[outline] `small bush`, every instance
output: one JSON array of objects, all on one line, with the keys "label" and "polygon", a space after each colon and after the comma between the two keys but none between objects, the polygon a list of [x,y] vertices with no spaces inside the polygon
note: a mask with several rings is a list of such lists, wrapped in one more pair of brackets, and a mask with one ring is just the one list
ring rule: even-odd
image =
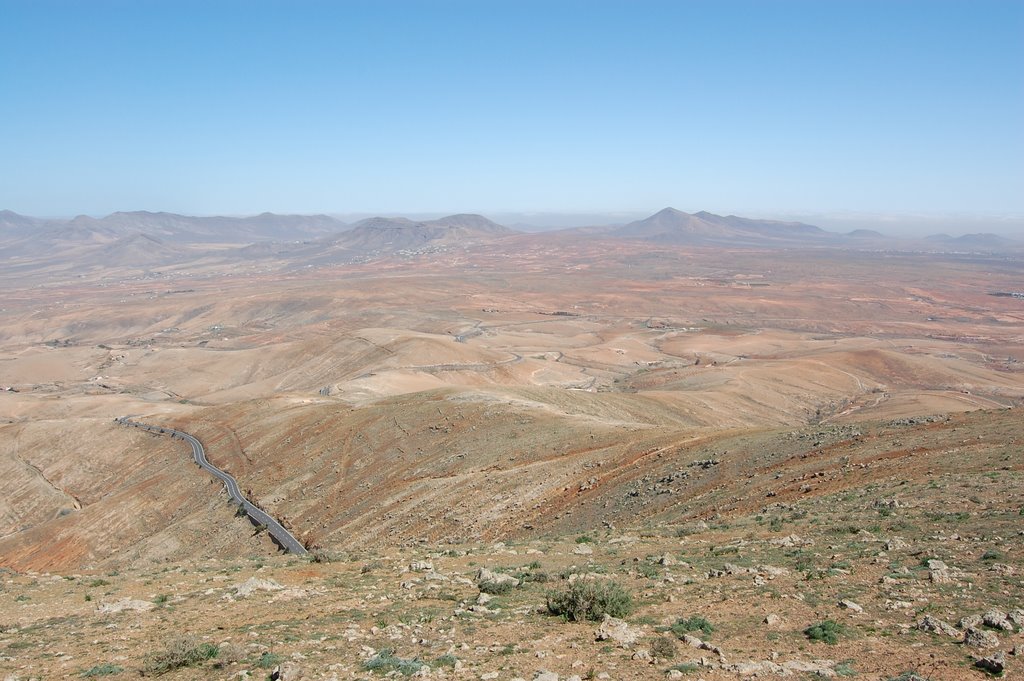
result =
[{"label": "small bush", "polygon": [[547,594],[547,608],[552,614],[563,616],[571,621],[600,620],[606,614],[616,617],[625,617],[631,612],[633,605],[632,596],[617,583],[610,580],[581,580],[576,581],[565,590],[560,592],[552,591]]},{"label": "small bush", "polygon": [[646,562],[637,565],[637,571],[639,575],[648,579],[656,579],[661,576],[662,573],[660,568],[652,563]]},{"label": "small bush", "polygon": [[235,663],[243,662],[248,656],[246,648],[242,645],[237,643],[228,642],[218,647],[217,662],[218,666],[226,666]]},{"label": "small bush", "polygon": [[813,625],[804,630],[804,634],[812,641],[821,641],[830,644],[836,644],[840,636],[845,633],[844,627],[840,624],[833,620],[827,620]]},{"label": "small bush", "polygon": [[509,581],[502,581],[486,580],[480,582],[478,585],[479,590],[484,593],[491,595],[501,595],[510,592],[514,587],[513,583]]},{"label": "small bush", "polygon": [[257,666],[263,669],[269,669],[275,667],[283,660],[282,656],[269,652],[264,651],[257,662]]},{"label": "small bush", "polygon": [[852,677],[857,675],[857,671],[853,668],[853,660],[845,660],[838,663],[834,668],[836,675],[843,677]]},{"label": "small bush", "polygon": [[440,657],[435,660],[435,665],[439,667],[447,667],[454,668],[459,660],[453,655],[449,653]]},{"label": "small bush", "polygon": [[576,538],[575,541],[578,544],[582,544],[591,543],[595,542],[593,538],[587,535],[581,535]]},{"label": "small bush", "polygon": [[330,563],[336,560],[335,556],[324,549],[318,548],[309,553],[309,560],[313,563]]},{"label": "small bush", "polygon": [[396,657],[392,649],[386,648],[381,650],[372,658],[364,663],[364,670],[384,674],[396,671],[404,676],[411,676],[424,667],[425,665],[417,659],[405,659]]},{"label": "small bush", "polygon": [[686,674],[693,673],[699,670],[701,668],[695,663],[686,662],[674,665],[675,666],[670,667],[668,671],[677,671]]},{"label": "small bush", "polygon": [[213,658],[217,656],[218,650],[217,646],[200,641],[194,636],[187,635],[173,638],[168,641],[163,650],[149,656],[144,665],[142,671],[143,675],[160,675],[184,667],[192,666]]},{"label": "small bush", "polygon": [[677,637],[682,638],[683,635],[694,631],[700,631],[705,637],[709,637],[714,631],[714,627],[709,620],[702,616],[697,615],[687,618],[678,618],[676,622],[671,626],[671,630]]},{"label": "small bush", "polygon": [[98,665],[86,670],[81,673],[81,677],[96,677],[112,675],[121,673],[125,670],[117,665],[106,663],[108,664]]},{"label": "small bush", "polygon": [[530,572],[524,573],[521,577],[522,581],[524,582],[547,583],[551,578],[547,572],[540,571]]},{"label": "small bush", "polygon": [[658,636],[651,639],[649,648],[652,656],[656,658],[668,660],[674,658],[677,650],[675,641],[669,638],[662,636]]}]

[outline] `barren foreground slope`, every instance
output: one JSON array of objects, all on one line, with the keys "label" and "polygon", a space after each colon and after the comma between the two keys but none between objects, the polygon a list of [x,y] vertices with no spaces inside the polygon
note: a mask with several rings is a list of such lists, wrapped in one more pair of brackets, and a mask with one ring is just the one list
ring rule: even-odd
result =
[{"label": "barren foreground slope", "polygon": [[[0,312],[0,402],[0,562],[8,568],[0,658],[23,676],[75,675],[102,663],[136,672],[170,626],[235,650],[201,672],[218,679],[258,665],[261,653],[295,657],[309,679],[358,676],[367,657],[390,645],[398,656],[435,660],[433,674],[523,676],[543,668],[565,675],[607,672],[613,679],[659,675],[681,661],[709,680],[748,673],[812,673],[850,668],[876,679],[929,664],[929,679],[974,676],[963,645],[914,630],[925,612],[953,620],[992,608],[1021,608],[1019,406],[1024,395],[1024,308],[1020,299],[991,293],[1019,289],[1024,267],[1013,257],[702,249],[548,236],[502,235],[500,245],[453,246],[340,267],[306,268],[289,261],[268,269],[186,267],[11,287]],[[209,456],[309,545],[344,560],[310,565],[275,556],[270,540],[235,515],[218,486],[189,463],[187,446],[114,425],[123,414],[188,431],[203,440]],[[634,644],[594,643],[591,624],[561,624],[537,609],[570,566],[619,578],[639,601],[631,624],[643,633]],[[715,623],[717,652],[680,647],[675,661],[632,659],[638,648],[650,649],[658,628],[698,613]],[[483,565],[546,573],[474,612],[474,569]],[[249,577],[255,557],[285,589],[243,599],[228,587]],[[815,621],[838,618],[847,632],[833,650],[800,633]],[[96,648],[73,642],[76,631],[111,626],[125,634]],[[137,614],[96,611],[125,597],[157,606]],[[1021,625],[1011,624],[997,644],[1018,644]],[[419,559],[435,563],[421,575],[400,575]],[[852,600],[864,610],[837,610],[839,600]],[[832,665],[799,668],[827,655]]]}]

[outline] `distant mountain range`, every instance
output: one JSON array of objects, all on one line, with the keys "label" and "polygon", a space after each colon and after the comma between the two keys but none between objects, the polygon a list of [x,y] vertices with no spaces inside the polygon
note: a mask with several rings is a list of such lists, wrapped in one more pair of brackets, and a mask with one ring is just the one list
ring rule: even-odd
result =
[{"label": "distant mountain range", "polygon": [[694,214],[690,214],[671,208],[666,208],[649,217],[628,224],[609,232],[611,236],[675,244],[717,243],[764,245],[768,242],[798,240],[805,243],[837,236],[812,225],[795,222],[785,222],[744,218],[735,216],[721,216],[702,211]]},{"label": "distant mountain range", "polygon": [[364,252],[416,250],[428,244],[454,243],[460,240],[471,240],[512,234],[513,230],[493,222],[482,216],[473,214],[457,214],[434,220],[417,222],[402,218],[391,218],[377,217],[365,219],[354,224],[351,229],[334,237],[331,242],[333,247]]},{"label": "distant mountain range", "polygon": [[267,213],[249,217],[195,217],[163,212],[117,212],[99,219],[81,215],[69,220],[46,220],[24,216],[6,210],[0,212],[0,238],[16,233],[24,235],[28,232],[48,238],[91,238],[97,240],[109,240],[140,232],[167,241],[183,243],[208,243],[271,240],[284,240],[312,237],[346,229],[345,223],[326,215],[279,215]]},{"label": "distant mountain range", "polygon": [[415,221],[402,217],[372,217],[349,224],[328,215],[279,215],[268,213],[247,217],[195,217],[162,212],[119,212],[100,218],[81,216],[66,220],[42,219],[0,210],[0,267],[21,269],[45,267],[56,271],[119,266],[145,268],[196,261],[285,260],[294,266],[323,265],[397,254],[423,253],[435,249],[492,241],[518,234],[523,239],[563,238],[574,235],[582,239],[629,239],[667,245],[772,248],[839,248],[965,252],[1024,252],[1024,243],[992,234],[974,234],[957,237],[937,235],[920,240],[895,239],[865,228],[845,234],[830,232],[810,224],[717,215],[703,211],[691,214],[668,207],[648,217],[617,226],[586,227],[526,235],[475,214],[458,214],[432,220]]}]

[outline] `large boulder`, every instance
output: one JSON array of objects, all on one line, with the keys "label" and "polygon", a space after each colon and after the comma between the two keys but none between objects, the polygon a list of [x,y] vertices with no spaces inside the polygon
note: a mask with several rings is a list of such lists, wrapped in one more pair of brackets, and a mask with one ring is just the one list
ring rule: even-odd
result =
[{"label": "large boulder", "polygon": [[926,615],[918,624],[918,629],[920,630],[947,636],[954,638],[959,638],[961,634],[959,630],[944,621],[930,615]]},{"label": "large boulder", "polygon": [[996,635],[987,631],[973,627],[969,627],[966,631],[964,635],[963,643],[970,647],[983,649],[986,648],[995,648],[999,646],[999,640]]},{"label": "large boulder", "polygon": [[637,641],[641,636],[641,632],[631,627],[624,621],[618,618],[605,614],[604,619],[598,627],[595,633],[597,641],[603,641],[611,640],[623,647],[631,645]]}]

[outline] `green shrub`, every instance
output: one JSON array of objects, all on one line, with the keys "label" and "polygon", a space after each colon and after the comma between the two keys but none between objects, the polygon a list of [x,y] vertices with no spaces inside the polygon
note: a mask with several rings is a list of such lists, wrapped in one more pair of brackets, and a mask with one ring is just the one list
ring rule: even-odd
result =
[{"label": "green shrub", "polygon": [[685,634],[695,631],[700,631],[705,637],[709,637],[714,631],[714,627],[705,617],[698,615],[687,618],[678,618],[676,622],[670,628],[675,635],[680,638]]},{"label": "green shrub", "polygon": [[514,587],[513,583],[509,581],[504,581],[484,580],[479,583],[478,587],[481,592],[491,595],[501,595],[510,592]]},{"label": "green shrub", "polygon": [[459,660],[453,655],[449,653],[443,655],[435,660],[435,665],[438,667],[447,667],[454,668]]},{"label": "green shrub", "polygon": [[397,672],[404,676],[411,676],[421,669],[426,665],[417,659],[405,659],[395,656],[393,649],[386,648],[381,650],[372,658],[364,663],[364,670],[383,674],[387,674],[391,672]]},{"label": "green shrub", "polygon": [[843,677],[852,677],[857,675],[857,673],[853,666],[854,660],[845,660],[838,663],[834,668],[836,675]]},{"label": "green shrub", "polygon": [[833,620],[827,620],[813,625],[804,630],[804,634],[812,641],[821,641],[830,644],[836,644],[840,636],[845,633],[845,628],[840,624]]},{"label": "green shrub", "polygon": [[125,670],[117,665],[108,663],[106,664],[93,666],[92,668],[86,670],[81,673],[81,677],[95,677],[112,675],[121,673]]},{"label": "green shrub", "polygon": [[639,575],[648,579],[656,579],[661,576],[662,573],[660,568],[656,565],[648,562],[637,564],[637,571]]},{"label": "green shrub", "polygon": [[269,669],[274,667],[281,663],[284,659],[279,655],[265,651],[261,655],[257,662],[257,666],[263,669]]},{"label": "green shrub", "polygon": [[677,671],[686,674],[693,673],[699,670],[701,668],[695,663],[686,662],[688,663],[683,663],[677,664],[669,668],[668,671]]},{"label": "green shrub", "polygon": [[184,667],[192,666],[216,657],[219,652],[217,646],[199,641],[195,636],[185,635],[170,639],[166,644],[164,650],[150,655],[145,662],[142,671],[143,675],[160,675]]},{"label": "green shrub", "polygon": [[547,595],[547,608],[552,614],[563,616],[570,621],[599,620],[606,614],[616,617],[625,617],[631,612],[633,605],[632,596],[617,583],[610,580],[591,580],[579,579],[562,591],[550,591]]}]

